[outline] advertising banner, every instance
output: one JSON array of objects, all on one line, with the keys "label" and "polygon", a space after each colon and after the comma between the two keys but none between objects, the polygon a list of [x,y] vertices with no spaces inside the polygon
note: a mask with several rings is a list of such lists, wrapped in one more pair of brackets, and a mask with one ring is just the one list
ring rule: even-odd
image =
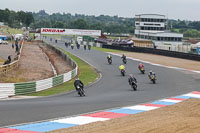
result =
[{"label": "advertising banner", "polygon": [[87,36],[101,36],[101,30],[90,30],[74,29],[65,29],[49,28],[41,28],[41,34],[51,34],[51,35],[55,34],[64,35],[72,35]]}]

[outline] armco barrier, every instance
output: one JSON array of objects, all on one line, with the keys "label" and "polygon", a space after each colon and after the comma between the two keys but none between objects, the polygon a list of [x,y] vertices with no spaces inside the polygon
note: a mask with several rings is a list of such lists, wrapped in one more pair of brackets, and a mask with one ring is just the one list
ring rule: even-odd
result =
[{"label": "armco barrier", "polygon": [[36,92],[48,89],[55,86],[59,85],[70,80],[76,76],[77,75],[78,67],[76,63],[69,57],[61,51],[50,45],[46,44],[46,45],[57,53],[61,56],[72,65],[73,69],[73,70],[67,73],[59,75],[58,76],[46,79],[37,81],[36,82],[18,83],[0,83],[0,98],[6,98],[10,96],[25,94]]},{"label": "armco barrier", "polygon": [[172,57],[180,58],[185,59],[200,61],[200,55],[185,53],[178,52],[165,50],[156,49],[152,48],[148,48],[134,47],[124,47],[120,46],[108,45],[104,44],[103,43],[102,48],[105,48],[119,50],[132,52],[147,53],[161,55]]},{"label": "armco barrier", "polygon": [[4,98],[10,96],[15,95],[15,87],[14,83],[1,83],[0,86],[0,98]]},{"label": "armco barrier", "polygon": [[30,82],[28,83],[16,83],[15,86],[15,95],[19,95],[28,93],[32,92],[36,92],[36,82]]}]

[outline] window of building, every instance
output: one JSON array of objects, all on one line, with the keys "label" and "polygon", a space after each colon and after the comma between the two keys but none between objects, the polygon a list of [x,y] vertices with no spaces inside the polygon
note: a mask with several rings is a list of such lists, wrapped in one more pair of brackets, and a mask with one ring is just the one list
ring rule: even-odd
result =
[{"label": "window of building", "polygon": [[143,18],[140,20],[143,22],[146,20]]}]

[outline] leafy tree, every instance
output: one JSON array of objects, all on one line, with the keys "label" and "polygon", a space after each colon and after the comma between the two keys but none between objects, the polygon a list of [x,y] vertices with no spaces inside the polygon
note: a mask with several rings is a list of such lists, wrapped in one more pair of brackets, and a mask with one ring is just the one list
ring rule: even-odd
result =
[{"label": "leafy tree", "polygon": [[25,23],[26,27],[30,26],[30,25],[34,20],[34,19],[31,13],[26,13],[25,18],[24,25]]},{"label": "leafy tree", "polygon": [[188,37],[199,38],[200,36],[200,31],[194,29],[190,29],[184,32],[184,37]]},{"label": "leafy tree", "polygon": [[77,29],[88,29],[89,27],[87,22],[83,19],[78,19],[74,21],[71,23],[72,28]]},{"label": "leafy tree", "polygon": [[22,11],[17,12],[10,10],[6,8],[5,10],[0,10],[0,21],[3,22],[11,27],[15,28],[19,28],[23,26],[29,26],[33,21],[34,23],[34,19],[32,13],[30,13]]},{"label": "leafy tree", "polygon": [[53,28],[64,28],[65,26],[64,27],[65,24],[63,22],[59,21],[57,22],[55,22],[53,26]]}]

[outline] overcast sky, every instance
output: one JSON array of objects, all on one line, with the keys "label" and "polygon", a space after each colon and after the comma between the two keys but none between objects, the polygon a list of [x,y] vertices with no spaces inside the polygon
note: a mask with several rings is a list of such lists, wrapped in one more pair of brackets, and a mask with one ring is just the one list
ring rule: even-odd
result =
[{"label": "overcast sky", "polygon": [[38,12],[39,10],[43,9],[48,13],[53,13],[57,12],[64,13],[62,12],[75,14],[76,13],[80,14],[93,15],[112,15],[110,16],[116,15],[124,17],[134,17],[136,13],[137,14],[147,13],[154,14],[162,14],[168,16],[168,18],[178,19],[185,20],[200,20],[200,0],[0,0],[1,5],[0,9],[4,9],[6,8],[17,11],[21,10],[26,11]]}]

